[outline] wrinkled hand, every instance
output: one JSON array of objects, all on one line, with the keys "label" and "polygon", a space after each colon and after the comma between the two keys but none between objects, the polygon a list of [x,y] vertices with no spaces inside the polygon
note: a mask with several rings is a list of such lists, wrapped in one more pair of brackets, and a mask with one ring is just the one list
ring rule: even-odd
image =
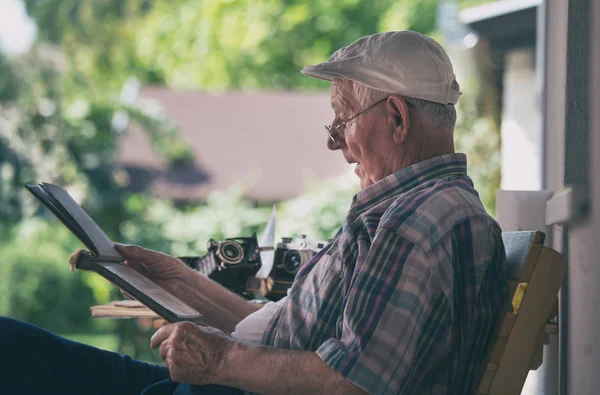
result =
[{"label": "wrinkled hand", "polygon": [[172,379],[177,382],[196,385],[216,384],[221,382],[225,376],[226,371],[225,362],[226,354],[231,351],[235,343],[233,339],[217,329],[204,326],[199,326],[189,322],[180,322],[161,327],[152,337],[150,345],[153,349],[159,348],[161,357],[169,370]]},{"label": "wrinkled hand", "polygon": [[169,255],[140,247],[136,245],[131,245],[115,244],[115,247],[122,256],[126,259],[125,264],[132,268],[170,292],[177,295],[177,291],[181,286],[186,277],[185,273],[189,270],[185,264],[176,258]]}]

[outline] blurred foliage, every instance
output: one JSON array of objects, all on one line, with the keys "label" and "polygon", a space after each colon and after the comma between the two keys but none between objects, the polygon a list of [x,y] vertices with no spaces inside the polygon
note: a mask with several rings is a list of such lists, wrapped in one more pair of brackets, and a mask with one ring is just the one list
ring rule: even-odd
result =
[{"label": "blurred foliage", "polygon": [[[155,151],[171,162],[191,161],[193,153],[165,114],[120,102],[120,89],[132,77],[143,85],[156,84],[178,88],[212,90],[328,89],[328,83],[300,75],[302,66],[324,61],[335,50],[367,34],[388,30],[410,29],[434,35],[437,0],[373,0],[368,2],[356,0],[170,0],[23,0],[39,31],[38,41],[28,54],[6,60],[0,53],[0,242],[0,314],[21,318],[63,333],[107,330],[117,324],[121,334],[131,332],[131,323],[111,324],[109,320],[90,321],[88,307],[95,303],[102,303],[115,294],[114,288],[97,276],[81,273],[67,273],[67,258],[81,244],[34,201],[23,188],[23,183],[52,182],[65,186],[114,240],[139,244],[175,255],[203,254],[207,239],[247,235],[262,230],[271,209],[245,202],[240,185],[211,195],[204,204],[184,207],[143,194],[130,194],[115,179],[116,135],[112,122],[115,112],[140,125],[150,135]],[[303,234],[322,239],[334,236],[359,185],[353,175],[323,184],[313,185],[303,195],[278,204],[278,237]],[[461,97],[457,130],[457,147],[469,154],[469,168],[488,210],[493,209],[495,190],[499,185],[498,129],[488,116],[482,117],[477,94]],[[137,348],[120,342],[120,349],[135,355]],[[461,5],[482,3],[486,0],[460,0]]]},{"label": "blurred foliage", "polygon": [[112,176],[113,164],[116,154],[116,139],[111,127],[112,114],[118,110],[125,111],[131,118],[145,126],[153,139],[155,150],[171,161],[189,160],[192,153],[168,119],[150,114],[141,108],[122,106],[117,99],[110,100],[110,92],[97,97],[90,96],[76,84],[71,84],[77,75],[71,73],[65,65],[64,56],[58,47],[38,43],[28,54],[12,60],[12,65],[0,59],[0,66],[7,69],[7,73],[0,73],[0,85],[6,88],[2,93],[4,100],[0,101],[0,197],[0,220],[13,224],[32,213],[31,200],[22,184],[37,180],[69,186],[76,196],[86,196],[90,192],[99,194],[104,201],[96,202],[95,206],[104,210],[109,206],[119,214],[120,196]]},{"label": "blurred foliage", "polygon": [[[324,61],[334,51],[365,35],[387,30],[411,29],[427,34],[434,33],[438,0],[373,0],[369,1],[349,0],[210,0],[195,1],[185,0],[163,1],[147,0],[25,0],[28,12],[35,18],[41,37],[61,45],[72,68],[83,75],[92,90],[107,88],[117,90],[129,76],[133,75],[146,84],[166,84],[173,87],[210,90],[239,89],[279,89],[328,88],[327,82],[305,77],[298,72],[303,66]],[[458,0],[460,6],[481,4],[491,0]],[[103,81],[102,86],[93,83]]]},{"label": "blurred foliage", "polygon": [[[205,253],[207,239],[212,238],[220,239],[242,235],[249,235],[255,232],[262,233],[271,212],[271,207],[256,207],[243,199],[243,189],[237,184],[227,190],[217,192],[209,196],[205,204],[181,210],[170,202],[142,195],[133,195],[125,202],[129,212],[134,213],[129,220],[122,221],[120,231],[124,238],[129,242],[147,246],[162,251],[168,251],[177,256],[192,256]],[[324,240],[332,237],[339,227],[348,210],[352,197],[359,187],[356,177],[352,174],[331,180],[325,186],[319,183],[312,186],[302,195],[276,205],[277,217],[276,238],[306,234],[313,238]]]},{"label": "blurred foliage", "polygon": [[89,273],[70,273],[66,261],[68,254],[74,244],[74,236],[64,227],[38,219],[29,219],[12,228],[10,234],[3,234],[3,243],[0,243],[0,255],[2,259],[0,266],[0,314],[32,322],[57,332],[69,332],[75,327],[82,331],[91,329],[91,320],[89,314],[89,306],[97,301],[109,299],[107,294],[96,298],[92,282],[97,277]]},{"label": "blurred foliage", "polygon": [[471,98],[464,96],[457,107],[457,114],[458,120],[455,129],[456,152],[464,152],[468,154],[468,173],[472,179],[486,209],[490,214],[495,215],[496,192],[499,188],[501,180],[501,162],[499,125],[495,123],[492,116],[482,117],[477,109],[476,102]]}]

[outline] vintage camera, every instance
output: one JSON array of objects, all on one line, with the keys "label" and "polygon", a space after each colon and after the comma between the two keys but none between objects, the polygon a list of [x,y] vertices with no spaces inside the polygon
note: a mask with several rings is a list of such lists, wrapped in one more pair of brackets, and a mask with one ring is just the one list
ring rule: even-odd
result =
[{"label": "vintage camera", "polygon": [[324,247],[325,242],[310,240],[305,235],[301,235],[299,238],[283,237],[281,242],[276,247],[273,267],[270,276],[274,281],[272,288],[267,297],[272,300],[278,300],[285,296],[295,277],[299,269]]},{"label": "vintage camera", "polygon": [[265,298],[275,301],[280,299],[287,294],[287,290],[291,285],[299,268],[309,260],[324,247],[325,242],[314,241],[303,235],[297,238],[285,237],[277,245],[275,249],[273,266],[268,278],[257,278],[256,275],[262,265],[260,251],[274,249],[270,247],[260,248],[255,234],[251,237],[245,237],[229,238],[222,241],[210,239],[207,244],[208,253],[201,257],[179,257],[186,265],[196,270],[232,291],[248,299]]},{"label": "vintage camera", "polygon": [[310,240],[305,235],[301,235],[299,238],[283,237],[281,242],[277,244],[274,261],[272,276],[275,278],[285,278],[293,280],[299,268],[309,260],[324,247],[324,243]]},{"label": "vintage camera", "polygon": [[255,233],[252,237],[242,238],[244,237],[232,238],[228,238],[221,242],[209,238],[207,245],[207,250],[214,255],[218,264],[218,270],[222,270],[228,268],[238,268],[247,267],[255,271],[259,269],[261,265],[260,254],[260,249]]},{"label": "vintage camera", "polygon": [[198,271],[202,274],[212,279],[232,291],[251,299],[252,295],[247,295],[246,282],[249,277],[254,276],[261,267],[260,249],[255,233],[250,237],[246,237],[228,238],[222,241],[211,239],[207,242],[207,247],[208,253],[201,257],[179,257],[186,265]]}]

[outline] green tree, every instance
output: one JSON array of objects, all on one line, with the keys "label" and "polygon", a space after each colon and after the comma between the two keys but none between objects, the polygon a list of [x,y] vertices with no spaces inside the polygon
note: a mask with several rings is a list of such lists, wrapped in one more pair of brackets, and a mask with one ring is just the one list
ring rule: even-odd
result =
[{"label": "green tree", "polygon": [[[367,2],[355,0],[209,0],[195,1],[109,0],[101,2],[90,0],[25,0],[29,13],[35,18],[41,36],[61,46],[76,69],[87,77],[91,88],[117,89],[129,75],[134,75],[144,83],[165,83],[170,86],[213,90],[232,89],[272,89],[325,88],[327,83],[302,77],[298,72],[304,65],[324,61],[335,50],[365,35],[384,30],[412,29],[429,35],[434,32],[439,0],[374,0]],[[460,0],[458,4],[471,5],[490,2],[485,0]],[[93,84],[102,79],[104,84]]]}]

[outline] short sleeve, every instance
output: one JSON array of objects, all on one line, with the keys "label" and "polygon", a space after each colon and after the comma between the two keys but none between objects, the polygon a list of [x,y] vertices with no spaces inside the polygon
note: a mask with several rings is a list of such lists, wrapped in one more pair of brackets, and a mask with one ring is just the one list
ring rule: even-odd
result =
[{"label": "short sleeve", "polygon": [[260,344],[263,336],[269,323],[273,317],[281,308],[287,297],[285,297],[276,302],[268,302],[262,307],[239,322],[236,326],[234,332],[230,335],[236,339],[249,342],[255,344]]},{"label": "short sleeve", "polygon": [[357,262],[348,291],[345,296],[343,312],[337,337],[328,339],[316,350],[325,363],[370,394],[397,394],[412,393],[412,389],[417,387],[427,367],[432,365],[436,348],[446,342],[450,325],[450,310],[448,301],[432,276],[432,263],[422,248],[410,241],[384,229],[380,229],[374,239],[368,254],[362,262]]}]

